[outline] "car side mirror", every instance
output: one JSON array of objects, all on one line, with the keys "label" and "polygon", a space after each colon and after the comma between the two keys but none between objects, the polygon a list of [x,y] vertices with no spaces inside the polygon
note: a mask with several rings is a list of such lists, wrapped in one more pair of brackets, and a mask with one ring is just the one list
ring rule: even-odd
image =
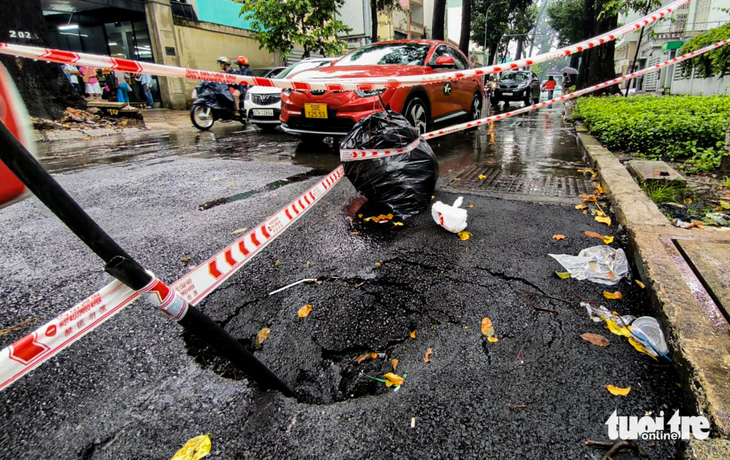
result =
[{"label": "car side mirror", "polygon": [[434,67],[455,67],[455,61],[453,57],[447,56],[441,56],[437,57],[436,62],[433,66]]}]

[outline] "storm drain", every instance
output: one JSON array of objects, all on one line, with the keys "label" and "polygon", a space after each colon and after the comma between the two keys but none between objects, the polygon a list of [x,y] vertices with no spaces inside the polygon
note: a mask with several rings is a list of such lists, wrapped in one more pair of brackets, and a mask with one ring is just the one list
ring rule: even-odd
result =
[{"label": "storm drain", "polygon": [[482,165],[475,165],[462,172],[445,186],[445,190],[452,190],[456,192],[465,191],[473,192],[481,195],[520,200],[556,202],[573,202],[584,194],[592,194],[594,189],[593,183],[583,175],[576,172],[572,175],[562,175],[538,173],[529,173],[512,174],[500,168],[486,167]]}]

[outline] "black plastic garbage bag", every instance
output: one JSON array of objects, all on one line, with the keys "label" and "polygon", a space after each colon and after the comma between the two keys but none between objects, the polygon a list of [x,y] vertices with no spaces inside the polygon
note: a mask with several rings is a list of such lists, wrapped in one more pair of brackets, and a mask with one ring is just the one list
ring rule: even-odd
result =
[{"label": "black plastic garbage bag", "polygon": [[203,105],[212,109],[219,110],[233,110],[235,103],[233,97],[230,92],[227,84],[213,82],[203,81],[196,88],[197,99],[194,101],[194,105]]},{"label": "black plastic garbage bag", "polygon": [[416,148],[406,153],[373,159],[344,162],[345,174],[360,194],[366,197],[371,204],[380,205],[399,219],[406,219],[414,216],[428,208],[437,182],[439,170],[435,155],[425,140],[421,138],[418,131],[400,114],[385,111],[375,113],[360,120],[340,143],[340,149],[391,149],[405,147],[418,140]]}]

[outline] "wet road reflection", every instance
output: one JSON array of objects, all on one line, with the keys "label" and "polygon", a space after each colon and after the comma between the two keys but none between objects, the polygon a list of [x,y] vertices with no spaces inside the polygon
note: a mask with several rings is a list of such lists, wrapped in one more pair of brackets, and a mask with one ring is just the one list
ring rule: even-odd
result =
[{"label": "wet road reflection", "polygon": [[[339,164],[338,155],[334,149],[325,145],[310,147],[299,144],[298,140],[282,132],[262,133],[252,128],[243,130],[238,126],[223,126],[207,132],[199,132],[191,126],[189,130],[181,130],[166,132],[155,131],[147,135],[127,139],[115,137],[39,145],[39,159],[49,171],[61,172],[116,163],[160,160],[172,156],[190,156],[206,158],[224,158],[249,161],[281,162],[309,167],[319,170],[332,170]],[[562,121],[560,105],[550,109],[544,109],[501,121],[480,129],[446,136],[432,140],[431,145],[439,160],[442,175],[453,175],[476,163],[491,167],[498,167],[511,174],[524,174],[579,175],[574,171],[583,165],[581,152],[577,145],[574,129]],[[518,105],[507,107],[491,108],[491,114],[514,110]]]}]

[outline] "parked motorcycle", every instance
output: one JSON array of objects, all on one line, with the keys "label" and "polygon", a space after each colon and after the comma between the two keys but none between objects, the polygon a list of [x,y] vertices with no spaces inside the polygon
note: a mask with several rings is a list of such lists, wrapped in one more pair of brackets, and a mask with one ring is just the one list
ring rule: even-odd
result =
[{"label": "parked motorcycle", "polygon": [[244,110],[240,110],[240,115],[236,115],[235,104],[234,100],[226,84],[211,82],[201,82],[194,91],[195,100],[190,113],[190,117],[194,126],[200,130],[207,130],[211,128],[216,121],[227,122],[236,121],[245,125],[247,121]]}]

